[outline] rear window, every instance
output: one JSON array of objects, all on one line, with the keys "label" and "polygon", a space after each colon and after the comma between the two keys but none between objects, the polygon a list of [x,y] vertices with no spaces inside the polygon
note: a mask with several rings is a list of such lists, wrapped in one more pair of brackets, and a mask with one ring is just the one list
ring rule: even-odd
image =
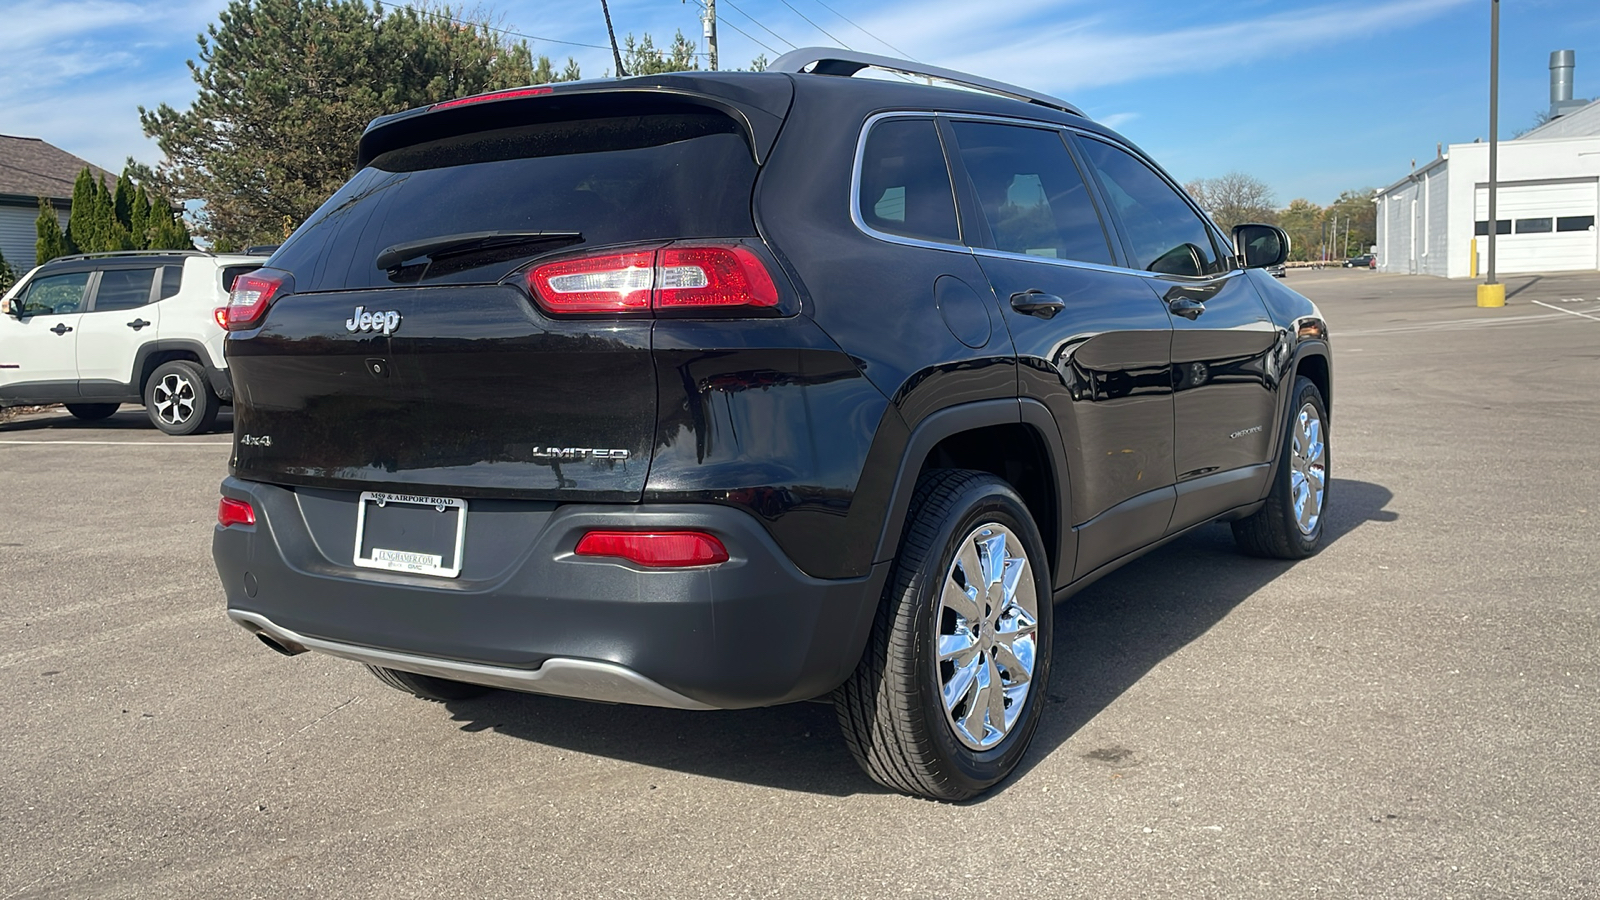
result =
[{"label": "rear window", "polygon": [[[397,149],[378,156],[317,211],[276,253],[270,265],[293,272],[299,292],[423,284],[486,283],[497,281],[534,256],[577,243],[585,248],[628,242],[670,239],[755,236],[750,207],[756,168],[741,129],[719,113],[683,112],[671,114],[609,117],[522,126],[458,136]],[[506,246],[383,270],[377,266],[378,255],[395,246],[488,231],[577,233],[582,236],[539,245]]]}]

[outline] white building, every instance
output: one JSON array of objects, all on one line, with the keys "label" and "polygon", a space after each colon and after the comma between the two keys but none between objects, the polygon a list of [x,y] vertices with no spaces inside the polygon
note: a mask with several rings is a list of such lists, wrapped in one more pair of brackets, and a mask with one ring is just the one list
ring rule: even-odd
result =
[{"label": "white building", "polygon": [[[1496,274],[1600,270],[1600,229],[1595,228],[1600,211],[1600,100],[1580,106],[1570,100],[1570,50],[1552,54],[1552,110],[1565,114],[1499,147],[1496,252]],[[1383,271],[1460,278],[1473,276],[1475,248],[1479,275],[1487,266],[1488,202],[1488,143],[1451,144],[1447,152],[1376,194],[1378,268]],[[1565,53],[1567,98],[1558,98],[1557,57]]]}]

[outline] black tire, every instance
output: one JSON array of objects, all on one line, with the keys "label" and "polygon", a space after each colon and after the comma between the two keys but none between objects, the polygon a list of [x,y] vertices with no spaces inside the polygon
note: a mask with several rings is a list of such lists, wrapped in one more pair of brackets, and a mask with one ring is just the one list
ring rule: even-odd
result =
[{"label": "black tire", "polygon": [[465,700],[481,696],[492,689],[487,687],[430,676],[370,665],[365,665],[367,669],[380,681],[389,686],[422,699],[437,702]]},{"label": "black tire", "polygon": [[114,403],[70,403],[63,406],[76,418],[83,421],[98,421],[108,418],[119,410],[120,404]]},{"label": "black tire", "polygon": [[[893,571],[875,619],[868,646],[854,673],[834,694],[836,713],[844,736],[856,760],[873,780],[894,790],[931,799],[954,801],[976,796],[1008,775],[1022,758],[1042,716],[1049,677],[1052,612],[1048,560],[1036,526],[1025,504],[1010,485],[989,473],[965,470],[932,470],[919,480]],[[956,712],[947,713],[942,690],[953,663],[939,663],[936,633],[945,631],[953,613],[941,598],[947,576],[954,582],[956,557],[985,526],[1002,525],[1021,545],[1033,586],[1036,609],[1031,678],[1014,722],[993,745],[974,748],[957,735]],[[974,638],[977,668],[987,664],[990,679],[1010,670]],[[955,710],[972,709],[961,702],[979,703],[981,687],[957,695]],[[1006,633],[994,623],[982,626],[992,633]],[[1005,556],[1009,559],[1013,544],[1007,539]]]},{"label": "black tire", "polygon": [[211,431],[214,426],[222,404],[202,369],[192,361],[174,360],[161,365],[151,374],[144,387],[144,399],[147,413],[152,423],[166,435],[182,436]]},{"label": "black tire", "polygon": [[[1311,380],[1297,375],[1289,420],[1285,426],[1279,462],[1271,490],[1262,508],[1250,516],[1233,522],[1232,529],[1237,545],[1247,554],[1268,558],[1295,560],[1311,556],[1321,549],[1330,493],[1329,473],[1331,458],[1327,409],[1319,389]],[[1296,510],[1296,492],[1302,489],[1297,483],[1297,468],[1314,472],[1319,467],[1304,456],[1297,456],[1296,442],[1302,412],[1312,409],[1319,424],[1321,495],[1314,521],[1306,528]],[[1314,491],[1315,480],[1313,476],[1304,482],[1304,490]],[[1306,464],[1297,464],[1297,460],[1306,460]]]}]

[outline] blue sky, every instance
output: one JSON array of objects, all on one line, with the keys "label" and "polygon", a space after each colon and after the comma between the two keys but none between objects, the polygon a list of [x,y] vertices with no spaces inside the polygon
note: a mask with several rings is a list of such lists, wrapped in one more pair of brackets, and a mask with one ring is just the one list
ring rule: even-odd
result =
[{"label": "blue sky", "polygon": [[[822,43],[899,56],[1014,82],[1066,98],[1141,144],[1181,180],[1244,170],[1273,186],[1281,206],[1296,196],[1327,204],[1343,189],[1387,185],[1435,154],[1435,145],[1486,138],[1489,0],[1231,0],[1084,2],[1077,0],[719,0],[721,60],[724,66],[744,67],[757,54]],[[136,106],[187,105],[194,88],[184,61],[196,56],[195,37],[225,4],[223,0],[26,0],[0,0],[0,133],[38,136],[106,168],[119,169],[126,156],[157,163],[160,151],[140,133]],[[1548,103],[1548,54],[1555,49],[1577,50],[1576,94],[1600,98],[1600,3],[1593,0],[1507,0],[1502,4],[1501,137],[1526,127]],[[501,0],[489,3],[505,29],[588,46],[531,42],[537,53],[576,58],[589,78],[611,68],[598,0],[561,3]],[[678,28],[699,42],[699,0],[614,0],[610,8],[619,35],[650,33],[663,45]]]}]

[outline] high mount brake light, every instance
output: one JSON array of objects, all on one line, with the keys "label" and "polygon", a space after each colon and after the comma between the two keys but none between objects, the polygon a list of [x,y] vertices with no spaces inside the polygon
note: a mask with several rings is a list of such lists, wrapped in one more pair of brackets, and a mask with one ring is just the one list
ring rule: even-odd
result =
[{"label": "high mount brake light", "polygon": [[438,110],[506,99],[544,95],[552,93],[554,88],[546,87],[528,88],[505,90],[449,100],[436,103],[429,107],[430,111]]},{"label": "high mount brake light", "polygon": [[594,531],[584,535],[575,548],[576,555],[621,558],[642,566],[654,568],[671,568],[713,565],[725,562],[730,558],[725,546],[714,536],[704,532],[692,531],[646,532]]},{"label": "high mount brake light", "polygon": [[220,500],[218,512],[218,524],[224,528],[239,525],[247,525],[252,526],[256,524],[255,514],[252,506],[247,502],[231,498],[224,497]]},{"label": "high mount brake light", "polygon": [[273,299],[281,293],[288,293],[284,286],[289,280],[288,273],[259,269],[241,275],[235,280],[226,311],[226,328],[231,331],[252,328],[258,326]]},{"label": "high mount brake light", "polygon": [[658,250],[576,257],[539,265],[527,273],[527,284],[541,306],[550,313],[621,313],[663,309],[689,309],[768,308],[778,306],[779,294],[768,268],[752,250],[739,244],[672,245]]}]

